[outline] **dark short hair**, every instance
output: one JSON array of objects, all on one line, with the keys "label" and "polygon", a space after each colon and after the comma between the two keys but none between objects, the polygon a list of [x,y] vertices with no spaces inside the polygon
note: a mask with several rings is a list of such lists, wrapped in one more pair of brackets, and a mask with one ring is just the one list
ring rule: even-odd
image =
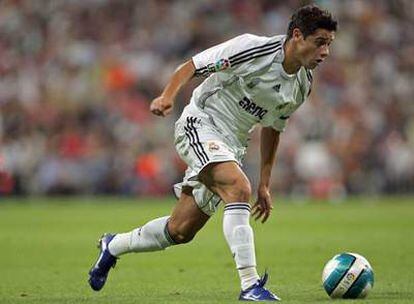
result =
[{"label": "dark short hair", "polygon": [[292,38],[294,28],[298,28],[302,33],[305,38],[312,34],[318,29],[325,29],[329,31],[337,31],[337,22],[327,10],[321,10],[318,6],[314,5],[308,5],[300,8],[292,15],[288,26],[287,35],[287,39]]}]

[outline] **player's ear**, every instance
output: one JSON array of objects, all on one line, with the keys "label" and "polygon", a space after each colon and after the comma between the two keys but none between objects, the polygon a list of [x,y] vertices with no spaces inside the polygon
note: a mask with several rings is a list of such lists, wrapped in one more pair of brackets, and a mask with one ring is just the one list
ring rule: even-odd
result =
[{"label": "player's ear", "polygon": [[301,40],[304,40],[304,37],[300,29],[298,28],[294,28],[292,34],[292,38],[297,42]]}]

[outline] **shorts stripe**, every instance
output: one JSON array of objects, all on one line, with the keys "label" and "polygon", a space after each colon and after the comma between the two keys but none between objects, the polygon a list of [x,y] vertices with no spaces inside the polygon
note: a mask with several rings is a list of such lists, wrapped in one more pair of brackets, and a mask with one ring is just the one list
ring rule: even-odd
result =
[{"label": "shorts stripe", "polygon": [[222,200],[221,199],[221,197],[215,205],[216,208],[220,203]]},{"label": "shorts stripe", "polygon": [[202,165],[204,165],[209,159],[204,150],[200,142],[199,143],[199,138],[197,133],[195,129],[192,125],[192,121],[191,121],[190,117],[187,117],[187,126],[184,126],[186,133],[185,133],[189,140],[190,144],[190,145],[193,149],[194,152]]},{"label": "shorts stripe", "polygon": [[191,125],[194,131],[196,138],[197,138],[197,142],[200,147],[203,154],[207,160],[208,162],[209,160],[209,158],[205,151],[203,146],[201,145],[197,130],[194,126],[194,122],[196,121],[196,118],[190,117]]},{"label": "shorts stripe", "polygon": [[190,130],[186,127],[184,127],[185,131],[186,131],[185,133],[188,139],[189,139],[189,143],[197,157],[202,165],[204,165],[205,161],[202,156],[203,155],[200,155],[197,147],[194,143],[194,137]]},{"label": "shorts stripe", "polygon": [[193,149],[193,150],[200,162],[202,165],[204,162],[204,161],[200,156],[198,153],[197,149],[196,148],[192,142],[192,137],[190,137],[190,133],[189,132],[186,128],[185,126],[184,128],[186,131],[186,135],[190,143],[190,145]]}]

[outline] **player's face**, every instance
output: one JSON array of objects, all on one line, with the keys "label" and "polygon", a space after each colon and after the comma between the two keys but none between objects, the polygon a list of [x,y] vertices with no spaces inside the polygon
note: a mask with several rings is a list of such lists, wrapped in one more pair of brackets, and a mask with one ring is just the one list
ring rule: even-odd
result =
[{"label": "player's face", "polygon": [[308,69],[313,69],[325,60],[329,55],[329,48],[331,44],[335,37],[335,32],[322,29],[318,29],[313,34],[306,37],[306,39],[300,39],[298,45],[298,50],[300,59],[303,66]]}]

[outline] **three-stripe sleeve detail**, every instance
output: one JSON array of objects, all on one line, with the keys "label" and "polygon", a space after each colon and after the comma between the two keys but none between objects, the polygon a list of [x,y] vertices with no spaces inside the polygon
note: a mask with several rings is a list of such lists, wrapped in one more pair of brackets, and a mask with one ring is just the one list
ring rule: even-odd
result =
[{"label": "three-stripe sleeve detail", "polygon": [[281,42],[279,41],[277,42],[263,45],[263,46],[251,48],[251,49],[241,52],[230,57],[229,58],[231,66],[232,66],[243,63],[252,59],[253,59],[274,53],[281,49]]},{"label": "three-stripe sleeve detail", "polygon": [[[275,41],[277,42],[268,43],[263,45],[250,48],[233,55],[228,58],[231,67],[248,61],[257,58],[264,56],[269,55],[278,51],[282,48],[282,41]],[[194,75],[197,76],[202,76],[207,77],[211,72],[215,72],[214,67],[214,62],[207,65],[196,69]],[[213,66],[210,72],[209,66]]]},{"label": "three-stripe sleeve detail", "polygon": [[208,70],[207,66],[204,66],[204,67],[196,69],[194,75],[197,76],[206,76],[203,74],[208,74]]}]

